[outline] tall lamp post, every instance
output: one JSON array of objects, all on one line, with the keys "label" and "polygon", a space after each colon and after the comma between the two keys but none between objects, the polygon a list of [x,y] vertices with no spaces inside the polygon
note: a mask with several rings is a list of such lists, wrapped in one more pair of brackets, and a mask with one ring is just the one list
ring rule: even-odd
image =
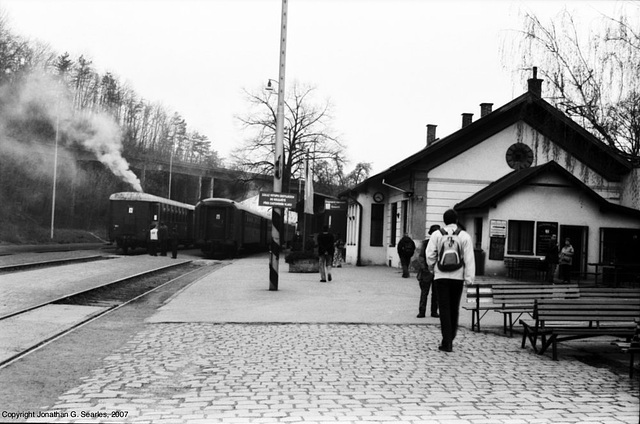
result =
[{"label": "tall lamp post", "polygon": [[56,118],[55,138],[54,155],[53,180],[52,195],[51,218],[50,239],[54,240],[55,213],[56,196],[57,180],[58,154],[59,134],[60,110],[60,93],[57,93]]},{"label": "tall lamp post", "polygon": [[[276,121],[276,132],[274,166],[273,191],[276,193],[282,193],[283,153],[284,149],[283,145],[284,131],[284,98],[285,76],[286,52],[287,12],[288,0],[282,0],[281,30],[280,43],[280,59],[278,89],[278,99]],[[281,231],[283,227],[283,214],[282,208],[274,207],[272,211],[272,235],[270,259],[269,278],[270,280],[269,291],[278,291],[279,270],[279,266]]]}]

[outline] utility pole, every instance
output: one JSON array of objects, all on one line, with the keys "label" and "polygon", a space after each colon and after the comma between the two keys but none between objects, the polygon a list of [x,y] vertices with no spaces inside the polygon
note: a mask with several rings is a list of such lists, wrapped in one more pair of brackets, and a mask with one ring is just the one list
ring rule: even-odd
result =
[{"label": "utility pole", "polygon": [[[275,147],[274,170],[273,191],[276,193],[282,193],[283,154],[284,148],[283,144],[284,132],[284,99],[285,77],[286,51],[287,13],[288,0],[282,0],[281,30],[280,43],[280,59],[278,87],[278,100],[276,120],[276,134]],[[272,212],[272,234],[269,276],[270,280],[269,291],[278,291],[279,269],[279,261],[281,244],[281,239],[280,235],[283,228],[283,209],[278,207],[273,207]]]}]

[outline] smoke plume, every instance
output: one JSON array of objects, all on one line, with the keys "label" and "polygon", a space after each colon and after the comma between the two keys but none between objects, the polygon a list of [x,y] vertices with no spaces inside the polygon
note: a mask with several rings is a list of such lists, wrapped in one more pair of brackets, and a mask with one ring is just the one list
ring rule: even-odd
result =
[{"label": "smoke plume", "polygon": [[[74,111],[67,93],[60,84],[47,75],[34,73],[26,78],[19,86],[3,87],[0,93],[0,131],[3,151],[11,151],[15,157],[23,156],[28,160],[29,151],[40,141],[48,142],[57,136],[59,148],[70,151],[79,146],[92,153],[119,178],[130,185],[135,191],[142,192],[140,181],[122,156],[122,134],[118,125],[111,116],[101,112]],[[11,122],[11,128],[23,128],[21,134],[7,134],[5,122]]]}]

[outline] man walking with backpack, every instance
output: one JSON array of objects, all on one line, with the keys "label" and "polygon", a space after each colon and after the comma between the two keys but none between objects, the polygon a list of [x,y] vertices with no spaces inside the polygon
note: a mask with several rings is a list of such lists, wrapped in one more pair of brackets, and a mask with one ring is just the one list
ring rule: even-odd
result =
[{"label": "man walking with backpack", "polygon": [[453,352],[453,341],[456,336],[458,327],[460,303],[464,285],[473,284],[475,277],[475,261],[472,241],[470,235],[459,226],[457,213],[453,209],[449,209],[443,214],[444,227],[432,234],[426,249],[427,264],[434,273],[434,283],[438,299],[442,338],[439,349],[446,352]]}]

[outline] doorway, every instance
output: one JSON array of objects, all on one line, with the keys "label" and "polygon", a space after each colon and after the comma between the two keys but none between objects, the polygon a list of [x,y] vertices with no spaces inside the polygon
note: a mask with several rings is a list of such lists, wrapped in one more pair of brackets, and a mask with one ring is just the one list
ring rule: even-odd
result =
[{"label": "doorway", "polygon": [[588,242],[588,227],[585,226],[560,225],[560,236],[558,240],[560,251],[565,244],[565,239],[569,238],[574,250],[574,254],[571,269],[572,275],[579,275],[579,279],[585,276],[588,254],[587,250]]}]

